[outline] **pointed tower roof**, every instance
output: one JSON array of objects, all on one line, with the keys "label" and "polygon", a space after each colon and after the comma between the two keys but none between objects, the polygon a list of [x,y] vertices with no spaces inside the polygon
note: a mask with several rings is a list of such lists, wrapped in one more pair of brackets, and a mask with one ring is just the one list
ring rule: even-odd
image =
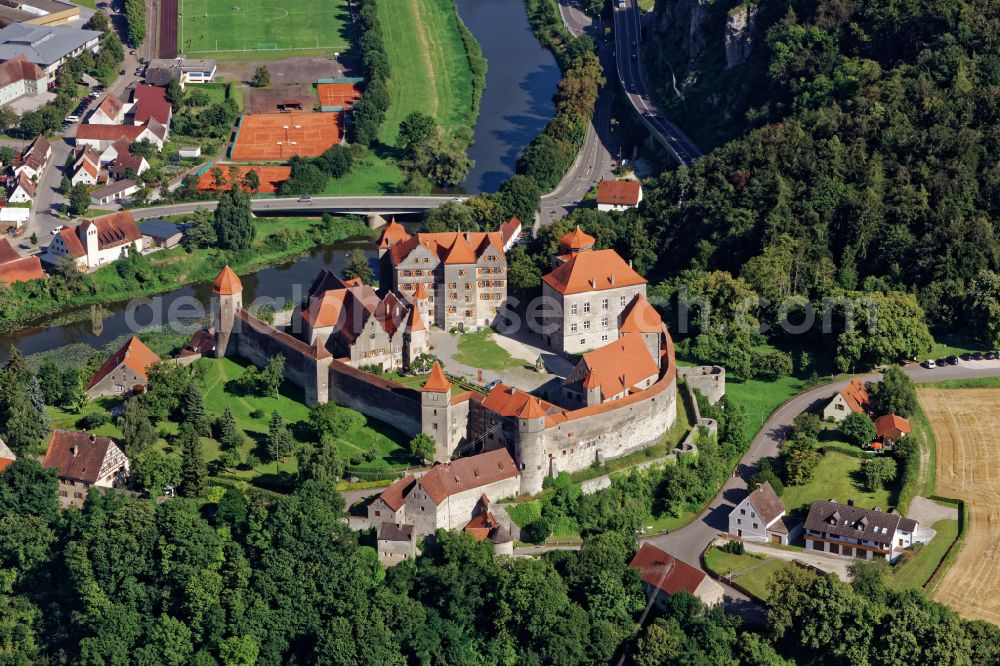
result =
[{"label": "pointed tower roof", "polygon": [[429,378],[421,390],[427,392],[436,392],[445,393],[451,391],[451,384],[444,374],[439,362],[435,362]]},{"label": "pointed tower roof", "polygon": [[412,237],[406,231],[404,227],[393,218],[388,225],[386,225],[381,234],[378,241],[378,247],[381,249],[386,249],[398,242],[408,240]]},{"label": "pointed tower roof", "polygon": [[578,224],[575,230],[563,236],[560,240],[560,245],[562,249],[571,252],[577,252],[592,249],[597,239],[582,231]]},{"label": "pointed tower roof", "polygon": [[444,260],[446,264],[472,264],[476,262],[476,255],[475,251],[466,239],[465,234],[456,233],[454,243],[448,251]]},{"label": "pointed tower roof", "polygon": [[405,330],[410,332],[427,330],[426,329],[419,312],[418,308],[414,306],[410,308],[407,318]]},{"label": "pointed tower roof", "polygon": [[540,398],[533,397],[526,401],[524,405],[518,414],[518,418],[530,419],[546,417],[546,409],[542,406]]},{"label": "pointed tower roof", "polygon": [[213,293],[220,295],[233,295],[237,293],[241,293],[243,289],[241,281],[234,271],[227,265],[226,265],[217,277],[213,284]]},{"label": "pointed tower roof", "polygon": [[429,295],[425,287],[423,282],[419,282],[413,294],[413,300],[419,300],[428,299]]},{"label": "pointed tower roof", "polygon": [[662,318],[641,292],[635,298],[626,311],[625,315],[619,328],[619,333],[659,333],[662,329]]},{"label": "pointed tower roof", "polygon": [[591,370],[586,376],[582,384],[583,388],[588,389],[594,389],[600,387],[600,383],[595,373]]}]

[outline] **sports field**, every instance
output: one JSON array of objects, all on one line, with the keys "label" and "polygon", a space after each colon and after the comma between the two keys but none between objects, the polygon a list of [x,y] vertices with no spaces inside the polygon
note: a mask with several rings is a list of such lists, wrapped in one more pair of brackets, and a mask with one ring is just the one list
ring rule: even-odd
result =
[{"label": "sports field", "polygon": [[317,85],[317,91],[320,101],[321,106],[326,107],[342,107],[351,105],[362,96],[363,84],[359,83],[321,83]]},{"label": "sports field", "polygon": [[968,514],[968,524],[966,540],[951,566],[934,589],[933,598],[954,608],[965,617],[984,620],[1000,625],[1000,596],[995,593],[1000,576],[1000,451],[996,433],[1000,431],[1000,412],[995,408],[1000,402],[1000,389],[928,389],[919,389],[918,397],[937,441],[936,493],[941,496],[965,500]]},{"label": "sports field", "polygon": [[293,55],[306,55],[344,51],[348,48],[350,19],[346,0],[179,0],[179,17],[178,50],[187,56],[208,57],[222,60],[235,59],[287,58]]},{"label": "sports field", "polygon": [[243,116],[231,154],[231,159],[239,161],[284,161],[294,155],[307,156],[317,156],[340,141],[339,114],[335,113],[307,113],[247,114]]},{"label": "sports field", "polygon": [[411,112],[420,111],[436,118],[446,137],[452,135],[459,126],[472,126],[472,73],[459,29],[454,0],[378,0],[378,13],[383,32],[386,52],[392,74],[390,104],[380,138],[386,144],[395,145],[400,122]]},{"label": "sports field", "polygon": [[[260,184],[257,193],[275,193],[284,181],[288,180],[291,171],[290,167],[272,166],[255,166],[240,166],[238,176],[241,181],[249,171],[256,171]],[[207,192],[213,192],[217,190],[214,174],[210,168],[200,176],[197,186],[198,191]],[[229,181],[230,177],[229,168],[225,165],[220,165],[225,181],[224,188],[230,187]]]}]

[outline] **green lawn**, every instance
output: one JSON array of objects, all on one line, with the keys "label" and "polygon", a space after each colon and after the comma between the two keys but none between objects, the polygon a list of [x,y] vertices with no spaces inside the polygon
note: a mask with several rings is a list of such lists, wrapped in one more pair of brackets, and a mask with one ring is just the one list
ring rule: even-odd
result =
[{"label": "green lawn", "polygon": [[884,511],[895,504],[895,500],[898,490],[898,481],[893,483],[889,489],[881,489],[875,492],[869,492],[863,488],[860,472],[860,466],[863,458],[856,458],[834,450],[830,450],[822,457],[809,483],[799,486],[786,486],[782,499],[789,512],[802,508],[807,508],[814,499],[833,499],[844,504],[849,500],[854,500],[855,505],[866,508],[877,506]]},{"label": "green lawn", "polygon": [[727,375],[726,388],[726,394],[731,400],[745,408],[748,416],[746,437],[749,442],[775,409],[805,388],[805,381],[794,377],[782,377],[773,381],[758,380],[754,379],[745,381],[730,380]]},{"label": "green lawn", "polygon": [[480,332],[460,334],[458,345],[459,352],[454,359],[470,367],[498,371],[502,371],[525,367],[530,364],[523,359],[515,358],[493,341],[494,332],[490,329],[485,329]]},{"label": "green lawn", "polygon": [[182,0],[179,9],[181,15],[178,38],[178,50],[188,56],[209,57],[221,60],[266,59],[282,59],[294,56],[332,53],[346,50],[350,44],[350,20],[347,3],[343,0]]},{"label": "green lawn", "polygon": [[957,336],[946,336],[940,340],[936,340],[932,349],[926,357],[935,359],[952,355],[960,355],[967,352],[974,352],[978,351],[983,352],[991,350],[978,340]]},{"label": "green lawn", "polygon": [[351,196],[391,194],[397,192],[397,185],[403,178],[402,172],[396,163],[388,157],[379,156],[368,150],[367,155],[360,160],[355,161],[353,171],[342,178],[328,180],[327,185],[322,194],[330,196]]},{"label": "green lawn", "polygon": [[411,112],[418,111],[435,117],[442,129],[446,139],[450,138],[458,127],[471,127],[473,123],[473,77],[461,35],[454,0],[378,0],[378,11],[391,75],[390,106],[379,138],[387,145],[395,145],[400,122]]},{"label": "green lawn", "polygon": [[932,527],[937,531],[936,536],[928,543],[924,544],[913,554],[912,558],[894,567],[892,576],[887,577],[887,585],[895,589],[920,589],[931,577],[958,535],[958,520],[944,520],[934,523]]},{"label": "green lawn", "polygon": [[777,570],[787,566],[796,566],[784,560],[763,557],[753,554],[736,555],[722,551],[716,548],[711,548],[705,555],[705,564],[708,569],[720,576],[726,576],[733,573],[733,581],[743,588],[753,596],[763,601],[767,600],[770,590],[770,579]]}]

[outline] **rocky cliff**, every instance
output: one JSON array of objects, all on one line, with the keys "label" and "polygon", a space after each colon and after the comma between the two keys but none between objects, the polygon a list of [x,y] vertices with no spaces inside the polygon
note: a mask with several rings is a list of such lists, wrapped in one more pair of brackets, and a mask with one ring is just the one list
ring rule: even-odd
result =
[{"label": "rocky cliff", "polygon": [[755,35],[756,21],[758,10],[758,5],[740,5],[730,10],[727,16],[725,31],[725,42],[726,70],[744,64],[751,54]]}]

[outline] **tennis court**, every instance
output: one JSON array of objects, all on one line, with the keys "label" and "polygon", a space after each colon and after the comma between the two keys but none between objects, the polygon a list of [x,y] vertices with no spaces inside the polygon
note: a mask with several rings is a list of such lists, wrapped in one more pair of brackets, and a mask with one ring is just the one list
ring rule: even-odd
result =
[{"label": "tennis court", "polygon": [[[279,189],[281,184],[290,177],[291,167],[262,166],[255,165],[251,166],[240,166],[238,178],[241,182],[248,172],[256,170],[260,183],[257,193],[274,193]],[[208,169],[200,176],[197,186],[197,191],[208,192],[213,192],[217,190],[212,169]],[[230,173],[228,165],[217,165],[222,172],[224,181],[223,188],[229,188]],[[248,191],[246,187],[242,188]]]},{"label": "tennis court", "polygon": [[280,113],[276,114],[247,114],[242,117],[230,157],[238,161],[283,161],[295,155],[312,157],[319,155],[340,141],[339,113]]},{"label": "tennis court", "polygon": [[336,83],[317,83],[317,89],[321,107],[346,107],[352,105],[355,101],[361,97],[363,90],[363,84],[359,82],[338,82]]},{"label": "tennis court", "polygon": [[188,56],[213,57],[219,59],[282,58],[294,54],[342,52],[349,47],[350,14],[345,0],[180,0],[178,11],[179,17],[178,50]]}]

